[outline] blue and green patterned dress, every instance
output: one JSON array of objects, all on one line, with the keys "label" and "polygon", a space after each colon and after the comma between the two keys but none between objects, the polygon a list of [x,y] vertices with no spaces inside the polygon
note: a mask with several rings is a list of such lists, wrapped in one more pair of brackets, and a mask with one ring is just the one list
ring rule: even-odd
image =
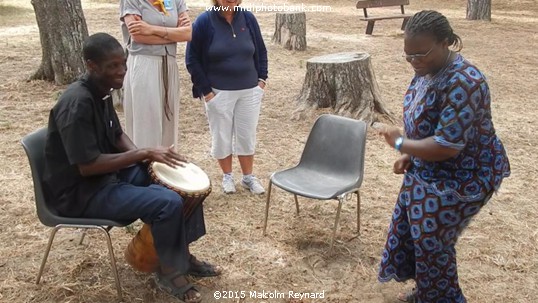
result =
[{"label": "blue and green patterned dress", "polygon": [[501,184],[502,180],[510,174],[510,166],[502,143],[496,135],[491,116],[489,88],[484,76],[477,68],[458,54],[454,60],[432,78],[414,76],[404,99],[404,118],[405,134],[407,138],[417,140],[433,136],[434,140],[442,146],[460,149],[459,155],[445,161],[431,162],[412,156],[412,167],[405,175],[393,214],[386,244],[383,251],[378,280],[384,282],[394,279],[401,282],[412,278],[416,281],[419,303],[462,303],[466,301],[458,282],[455,245],[461,233]]}]

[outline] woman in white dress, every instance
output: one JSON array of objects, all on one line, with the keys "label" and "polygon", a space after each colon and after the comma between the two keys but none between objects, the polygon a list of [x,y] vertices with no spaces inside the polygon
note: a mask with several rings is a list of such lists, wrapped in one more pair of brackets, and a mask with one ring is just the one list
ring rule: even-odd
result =
[{"label": "woman in white dress", "polygon": [[176,58],[177,43],[191,40],[192,28],[185,0],[122,0],[120,6],[120,18],[123,24],[125,39],[129,55],[127,61],[127,72],[124,84],[124,108],[126,120],[126,132],[136,145],[140,148],[177,145],[179,105],[179,74]]}]

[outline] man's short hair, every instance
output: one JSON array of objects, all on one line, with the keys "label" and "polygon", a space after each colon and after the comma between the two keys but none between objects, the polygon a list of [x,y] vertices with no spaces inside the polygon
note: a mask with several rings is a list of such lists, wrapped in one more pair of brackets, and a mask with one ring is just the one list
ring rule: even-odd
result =
[{"label": "man's short hair", "polygon": [[88,37],[84,43],[83,48],[83,56],[85,61],[91,60],[97,63],[102,61],[109,53],[118,49],[122,49],[121,45],[116,38],[106,33],[97,33]]}]

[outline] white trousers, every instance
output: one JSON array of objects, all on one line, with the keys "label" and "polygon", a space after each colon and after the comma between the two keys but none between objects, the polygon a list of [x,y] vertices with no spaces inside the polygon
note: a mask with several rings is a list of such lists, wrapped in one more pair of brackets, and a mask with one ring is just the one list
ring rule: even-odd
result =
[{"label": "white trousers", "polygon": [[261,87],[257,86],[251,89],[237,90],[232,91],[213,89],[215,96],[209,101],[205,103],[206,112],[209,124],[212,140],[212,146],[211,153],[214,158],[219,159],[223,159],[232,154],[243,156],[254,155],[256,142],[256,133],[264,91]]}]

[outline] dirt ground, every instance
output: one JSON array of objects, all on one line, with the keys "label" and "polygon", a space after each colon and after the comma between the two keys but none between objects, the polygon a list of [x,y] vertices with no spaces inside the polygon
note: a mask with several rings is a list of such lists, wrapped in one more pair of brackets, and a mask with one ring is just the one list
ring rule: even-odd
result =
[{"label": "dirt ground", "polygon": [[[375,276],[401,177],[392,174],[392,163],[398,156],[370,130],[367,141],[364,182],[362,188],[362,233],[358,238],[355,232],[356,205],[345,202],[338,231],[338,241],[332,254],[326,254],[337,203],[299,199],[302,211],[298,217],[294,215],[293,197],[280,190],[274,190],[267,237],[262,236],[265,197],[254,197],[242,190],[234,195],[221,194],[219,169],[209,154],[210,140],[203,105],[190,97],[190,83],[183,61],[185,48],[181,45],[178,60],[181,71],[182,107],[180,115],[180,150],[207,172],[213,181],[214,190],[205,203],[207,235],[191,248],[199,257],[224,266],[225,272],[221,277],[198,280],[205,302],[396,302],[395,295],[404,286],[396,283],[379,284]],[[493,0],[493,22],[465,21],[465,1],[414,0],[407,10],[436,9],[445,14],[464,41],[463,55],[477,65],[488,77],[493,97],[492,109],[496,128],[506,147],[511,161],[512,176],[505,180],[500,191],[481,212],[457,244],[460,281],[469,302],[538,302],[538,227],[536,201],[537,152],[538,139],[536,135],[538,58],[535,53],[538,46],[538,2],[534,0]],[[77,245],[78,232],[66,230],[58,232],[41,285],[36,285],[35,280],[50,230],[39,223],[36,216],[30,170],[19,141],[27,133],[46,124],[49,110],[63,88],[42,81],[25,82],[40,63],[41,53],[38,31],[30,1],[0,0],[0,223],[0,302],[115,302],[116,293],[105,244],[99,234],[90,233],[83,245]],[[402,96],[413,72],[401,57],[403,42],[398,20],[377,22],[373,36],[364,35],[366,23],[358,20],[361,12],[354,9],[354,0],[305,1],[305,4],[332,5],[331,13],[308,13],[307,18],[307,52],[290,52],[270,43],[274,25],[275,13],[261,12],[256,14],[269,50],[270,76],[260,120],[255,171],[266,185],[271,172],[294,165],[298,160],[312,123],[321,111],[312,113],[298,121],[290,120],[305,73],[305,61],[313,56],[346,51],[364,51],[370,53],[384,102],[397,118],[401,118]],[[134,235],[126,229],[112,229],[112,235],[126,302],[175,302],[172,298],[153,289],[151,276],[133,271],[125,262],[123,251]],[[82,3],[90,33],[106,31],[120,38],[116,0],[96,0]],[[249,291],[284,292],[325,292],[325,298],[317,300],[265,300],[249,298]],[[215,291],[246,291],[247,299],[213,299]],[[204,9],[205,0],[188,1],[193,18]],[[270,3],[300,3],[300,0],[276,0]],[[235,167],[236,180],[241,175]]]}]

